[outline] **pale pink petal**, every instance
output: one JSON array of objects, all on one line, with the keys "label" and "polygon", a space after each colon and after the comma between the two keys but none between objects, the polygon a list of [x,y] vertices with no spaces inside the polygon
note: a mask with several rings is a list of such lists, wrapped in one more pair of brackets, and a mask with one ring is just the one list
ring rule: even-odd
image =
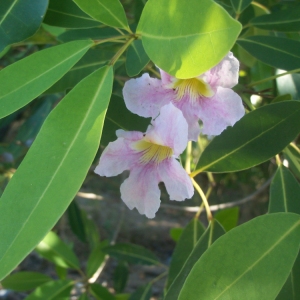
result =
[{"label": "pale pink petal", "polygon": [[137,208],[140,214],[145,214],[149,218],[154,218],[155,214],[158,210],[160,205],[160,190],[158,186],[159,181],[159,177],[155,168],[153,165],[146,165],[144,166],[138,167],[131,170],[129,177],[123,183],[120,188],[121,192],[121,198],[130,209]]},{"label": "pale pink petal", "polygon": [[198,111],[197,112],[200,119],[203,123],[203,127],[202,132],[207,135],[218,135],[228,126],[233,126],[238,120],[242,118],[245,112],[240,96],[230,89],[224,88],[219,87],[215,95],[211,98],[203,98],[199,103]]},{"label": "pale pink petal", "polygon": [[239,71],[239,61],[235,58],[231,52],[229,52],[229,54],[217,65],[213,68],[203,74],[203,75],[199,77],[202,78],[214,88],[220,86],[224,88],[231,88],[237,84],[238,83]]},{"label": "pale pink petal", "polygon": [[138,131],[126,131],[122,129],[120,129],[116,131],[116,134],[118,138],[124,138],[132,141],[136,141],[142,139],[143,137],[143,133]]},{"label": "pale pink petal", "polygon": [[149,77],[149,75],[145,73],[139,78],[135,79],[131,79],[125,83],[123,90],[123,94],[125,103],[127,108],[132,112],[140,116],[145,117],[156,117],[159,113],[160,108],[164,105],[170,102],[173,96],[174,91],[163,88],[161,80],[154,78]]},{"label": "pale pink petal", "polygon": [[163,86],[167,86],[174,82],[175,79],[176,78],[172,76],[161,69],[158,69],[160,70],[161,78],[161,79]]},{"label": "pale pink petal", "polygon": [[152,121],[152,126],[149,126],[145,136],[146,139],[156,144],[168,146],[173,149],[174,153],[176,157],[182,153],[186,147],[188,140],[188,126],[187,122],[183,116],[182,112],[171,103],[161,107],[160,114],[156,119]]},{"label": "pale pink petal", "polygon": [[188,199],[192,197],[194,193],[194,190],[191,179],[187,173],[176,159],[172,158],[173,159],[166,160],[159,165],[159,174],[161,179],[164,183],[167,190],[170,196],[170,200],[182,201],[188,198]]}]

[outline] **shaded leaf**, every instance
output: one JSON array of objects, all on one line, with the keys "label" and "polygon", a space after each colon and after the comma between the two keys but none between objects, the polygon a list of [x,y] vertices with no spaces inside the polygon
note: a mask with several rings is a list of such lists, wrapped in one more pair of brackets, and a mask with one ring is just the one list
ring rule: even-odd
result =
[{"label": "shaded leaf", "polygon": [[251,3],[251,0],[231,0],[231,2],[232,6],[237,14],[241,14],[241,12],[245,10]]},{"label": "shaded leaf", "polygon": [[233,208],[229,208],[221,210],[216,213],[214,217],[223,227],[227,232],[237,226],[239,215],[239,207],[231,207]]},{"label": "shaded leaf", "polygon": [[120,293],[125,289],[129,274],[128,264],[125,262],[119,262],[113,273],[113,278],[114,288],[117,293]]},{"label": "shaded leaf", "polygon": [[179,239],[184,229],[185,228],[172,228],[170,231],[170,235],[172,239],[176,242],[178,242]]},{"label": "shaded leaf", "polygon": [[105,258],[105,254],[102,252],[102,248],[106,246],[107,246],[108,243],[107,242],[103,242],[101,243],[100,243],[93,249],[88,258],[87,264],[86,271],[88,278],[91,278],[96,272],[100,266],[103,262]]},{"label": "shaded leaf", "polygon": [[284,150],[284,156],[288,161],[290,169],[291,169],[296,176],[300,179],[300,152],[299,148],[295,145],[288,145]]},{"label": "shaded leaf", "polygon": [[[276,83],[278,90],[279,94],[291,94],[293,100],[299,100],[300,98],[300,74],[289,74],[276,78]],[[285,72],[284,70],[276,70],[276,75],[281,74]]]},{"label": "shaded leaf", "polygon": [[151,291],[152,286],[151,284],[147,284],[147,285],[142,286],[138,288],[135,292],[130,295],[129,300],[150,300],[152,292]]},{"label": "shaded leaf", "polygon": [[115,299],[114,295],[111,294],[106,288],[101,285],[97,283],[90,284],[91,292],[96,299],[103,300],[113,300]]}]

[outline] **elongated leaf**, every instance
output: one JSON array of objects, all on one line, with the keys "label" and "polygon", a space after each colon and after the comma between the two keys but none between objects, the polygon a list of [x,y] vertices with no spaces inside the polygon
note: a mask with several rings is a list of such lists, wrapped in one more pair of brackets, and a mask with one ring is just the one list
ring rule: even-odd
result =
[{"label": "elongated leaf", "polygon": [[139,287],[134,293],[130,295],[129,300],[150,300],[152,292],[151,293],[151,289],[152,285],[151,284],[147,284],[147,285]]},{"label": "elongated leaf", "polygon": [[85,28],[96,27],[102,24],[93,19],[88,15],[83,12],[72,0],[50,0],[48,9],[45,18],[43,22],[49,25],[60,27],[69,28]]},{"label": "elongated leaf", "polygon": [[221,224],[226,231],[228,231],[232,229],[237,226],[239,214],[239,207],[231,207],[233,208],[228,208],[217,212],[215,216],[214,216],[217,221]]},{"label": "elongated leaf", "polygon": [[87,51],[93,44],[93,41],[76,41],[47,49],[33,54],[3,69],[0,73],[0,118],[10,114],[28,103],[48,88],[65,74]]},{"label": "elongated leaf", "polygon": [[175,227],[177,228],[172,228],[170,231],[170,237],[176,242],[178,242],[179,239],[184,230],[184,228],[178,227],[179,228]]},{"label": "elongated leaf", "polygon": [[[232,47],[241,29],[240,23],[230,17],[228,13],[221,7],[213,1],[209,0],[190,0],[188,5],[183,0],[149,0],[146,4],[138,24],[137,33],[141,35],[144,48],[152,61],[158,66],[170,74],[179,78],[188,78],[197,76],[214,66],[225,56]],[[196,11],[200,14],[196,17],[192,17]]]},{"label": "elongated leaf", "polygon": [[203,299],[207,300],[216,299],[221,300],[230,299],[273,300],[276,296],[287,278],[292,267],[299,250],[300,222],[300,216],[295,214],[285,213],[278,213],[261,216],[233,229],[216,241],[202,256],[194,266],[187,279],[184,286],[179,295],[179,300],[199,300]]},{"label": "elongated leaf", "polygon": [[1,238],[0,251],[0,280],[14,268],[38,243],[53,226],[68,206],[80,187],[97,152],[105,115],[112,87],[113,76],[112,67],[104,67],[89,76],[74,88],[50,114],[22,163],[7,186],[0,200],[0,234]]},{"label": "elongated leaf", "polygon": [[294,174],[300,179],[300,152],[299,148],[296,147],[298,146],[292,146],[290,145],[284,149],[284,155],[287,160],[288,160],[290,169],[291,169]]},{"label": "elongated leaf", "polygon": [[67,210],[68,217],[69,223],[73,233],[83,242],[87,242],[85,229],[84,222],[82,216],[82,212],[81,210],[75,201],[73,200]]},{"label": "elongated leaf", "polygon": [[95,283],[90,285],[91,289],[91,292],[96,299],[103,300],[114,300],[115,298],[106,288],[101,285],[97,283]]},{"label": "elongated leaf", "polygon": [[53,279],[48,276],[37,272],[19,272],[11,275],[10,275],[3,280],[1,282],[1,286],[2,285],[4,289],[8,289],[16,291],[26,291],[31,290]]},{"label": "elongated leaf", "polygon": [[241,14],[241,12],[245,10],[251,3],[251,0],[231,0],[231,2],[232,6],[237,14]]},{"label": "elongated leaf", "polygon": [[182,268],[190,254],[195,247],[197,242],[204,232],[205,230],[202,224],[196,219],[192,219],[192,220],[186,227],[182,233],[173,253],[168,276],[167,285],[168,289]]},{"label": "elongated leaf", "polygon": [[159,260],[158,259],[152,252],[147,249],[137,245],[124,243],[120,243],[115,245],[106,247],[102,249],[103,252],[120,260],[127,261],[128,263],[137,264],[144,264],[146,265],[159,264]]},{"label": "elongated leaf", "polygon": [[8,0],[0,2],[0,52],[7,46],[13,43],[21,41],[33,35],[37,31],[40,26],[48,5],[48,0]]},{"label": "elongated leaf", "polygon": [[100,243],[95,247],[91,253],[88,258],[87,265],[87,269],[86,271],[88,278],[91,278],[95,273],[103,262],[105,258],[105,254],[102,252],[102,248],[105,246],[107,246],[107,243],[103,244],[103,243],[104,242]]},{"label": "elongated leaf", "polygon": [[204,170],[212,172],[231,172],[246,169],[261,163],[269,159],[278,153],[294,139],[300,131],[300,124],[299,120],[300,108],[300,102],[296,101],[285,101],[264,106],[246,115],[232,127],[228,128],[219,136],[215,137],[213,141],[206,147],[199,160],[197,167],[198,170],[193,173],[196,174]]},{"label": "elongated leaf", "polygon": [[114,271],[113,278],[114,288],[117,293],[121,293],[124,289],[126,285],[128,278],[129,273],[128,264],[125,262],[119,262],[119,263],[115,269]]},{"label": "elongated leaf", "polygon": [[26,296],[25,300],[42,300],[40,299],[47,300],[68,299],[69,299],[71,290],[73,285],[75,283],[69,280],[59,280],[57,281],[51,281],[46,283],[39,287],[32,293],[27,297]]},{"label": "elongated leaf", "polygon": [[215,220],[210,223],[210,224],[205,232],[198,241],[196,245],[186,261],[180,272],[170,287],[164,300],[177,300],[179,295],[180,291],[184,285],[187,277],[195,264],[206,250],[221,236],[226,232],[221,225]]},{"label": "elongated leaf", "polygon": [[43,257],[61,267],[66,268],[80,269],[79,261],[74,252],[53,232],[51,230],[42,241],[38,245],[35,250]]},{"label": "elongated leaf", "polygon": [[114,27],[122,28],[128,30],[129,28],[124,9],[123,8],[119,0],[73,0],[82,10],[93,18],[107,25]]},{"label": "elongated leaf", "polygon": [[289,71],[295,69],[300,68],[300,54],[298,50],[300,47],[300,41],[293,40],[285,38],[274,37],[270,36],[252,36],[247,38],[238,40],[237,43],[242,47],[248,52],[256,58],[267,64],[277,68]]},{"label": "elongated leaf", "polygon": [[144,49],[143,45],[141,40],[135,40],[130,46],[127,52],[126,61],[126,66],[127,74],[131,77],[138,75],[149,62],[150,60]]}]

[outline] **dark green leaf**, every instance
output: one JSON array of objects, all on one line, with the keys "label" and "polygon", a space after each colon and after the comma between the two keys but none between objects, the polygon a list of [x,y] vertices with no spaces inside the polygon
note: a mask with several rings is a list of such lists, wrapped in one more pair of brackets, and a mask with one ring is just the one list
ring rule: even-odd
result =
[{"label": "dark green leaf", "polygon": [[[276,81],[277,86],[279,94],[291,94],[293,100],[299,100],[300,98],[300,74],[299,74],[293,73],[295,74],[288,74],[277,78]],[[276,70],[277,75],[286,72],[283,70]]]},{"label": "dark green leaf", "polygon": [[295,69],[300,68],[300,54],[298,50],[300,47],[300,41],[293,40],[285,38],[276,37],[270,36],[253,36],[246,38],[237,40],[237,43],[241,46],[248,52],[256,58],[267,64],[277,68],[289,71]]},{"label": "dark green leaf", "polygon": [[283,101],[292,100],[292,98],[291,94],[283,94],[285,95],[280,95],[273,99],[271,103],[281,102]]},{"label": "dark green leaf", "polygon": [[299,148],[295,145],[288,145],[284,150],[284,157],[288,160],[289,166],[289,167],[296,176],[300,179],[300,152]]},{"label": "dark green leaf", "polygon": [[81,185],[88,171],[98,149],[104,120],[112,88],[113,72],[111,67],[103,67],[80,82],[61,102],[49,115],[35,141],[21,164],[6,188],[0,200],[0,234],[1,238],[0,249],[0,280],[8,274],[38,243],[54,225],[73,199]]},{"label": "dark green leaf", "polygon": [[222,210],[218,211],[215,215],[214,218],[220,222],[220,223],[227,232],[237,226],[237,224],[239,216],[239,207],[231,207],[233,208],[229,208]]},{"label": "dark green leaf", "polygon": [[105,246],[107,246],[107,242],[101,242],[103,243],[99,243],[93,250],[88,258],[87,264],[86,271],[88,278],[91,278],[96,272],[103,262],[105,258],[105,254],[102,252],[102,248]]},{"label": "dark green leaf", "polygon": [[251,0],[231,0],[231,2],[232,6],[237,14],[241,14],[241,12],[245,9],[251,4]]},{"label": "dark green leaf", "polygon": [[151,293],[151,289],[152,285],[151,284],[147,284],[147,285],[139,287],[129,298],[129,300],[150,300],[152,292]]},{"label": "dark green leaf", "polygon": [[220,172],[231,172],[246,169],[261,163],[269,159],[281,151],[297,136],[300,131],[300,124],[299,120],[300,108],[300,102],[296,101],[285,101],[264,106],[249,113],[245,116],[232,127],[228,128],[220,135],[214,138],[212,142],[206,147],[199,160],[195,174],[201,171]]},{"label": "dark green leaf", "polygon": [[84,222],[82,219],[82,214],[81,210],[75,201],[74,199],[69,206],[67,210],[68,218],[70,226],[73,232],[82,242],[86,242],[86,236],[85,231]]},{"label": "dark green leaf", "polygon": [[170,231],[170,235],[172,239],[176,242],[178,242],[179,239],[184,229],[185,228],[172,228]]},{"label": "dark green leaf", "polygon": [[299,250],[300,222],[300,216],[295,214],[287,213],[278,213],[276,214],[270,214],[258,217],[248,222],[233,229],[218,239],[202,256],[194,266],[186,280],[185,284],[179,295],[179,300],[206,300],[245,299],[258,300],[274,300],[289,275]]},{"label": "dark green leaf", "polygon": [[121,293],[125,288],[129,274],[128,264],[125,262],[119,262],[119,263],[115,269],[114,272],[113,276],[114,288],[117,293]]},{"label": "dark green leaf", "polygon": [[93,220],[88,217],[86,212],[83,210],[80,212],[82,213],[82,217],[84,224],[85,230],[85,234],[87,238],[90,248],[90,249],[94,249],[99,243],[100,241],[100,237],[99,232],[97,226]]},{"label": "dark green leaf", "polygon": [[115,300],[115,298],[106,288],[101,285],[97,283],[90,284],[91,292],[96,299],[101,300]]}]

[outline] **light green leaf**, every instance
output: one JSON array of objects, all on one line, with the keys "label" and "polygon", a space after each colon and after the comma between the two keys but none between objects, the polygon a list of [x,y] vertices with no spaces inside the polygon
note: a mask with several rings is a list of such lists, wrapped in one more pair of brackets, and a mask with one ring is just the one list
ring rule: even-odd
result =
[{"label": "light green leaf", "polygon": [[299,114],[300,112],[300,102],[296,101],[285,101],[264,106],[251,112],[246,115],[232,127],[227,128],[221,135],[215,137],[211,143],[206,147],[200,158],[197,166],[197,170],[193,172],[193,175],[197,174],[202,171],[217,172],[231,172],[246,169],[261,163],[269,159],[281,151],[299,134],[300,130]]},{"label": "light green leaf", "polygon": [[7,0],[0,2],[0,52],[7,46],[14,43],[19,42],[33,35],[37,31],[40,26],[47,8],[48,4],[48,0]]},{"label": "light green leaf", "polygon": [[230,231],[232,229],[237,226],[239,215],[239,207],[231,207],[233,208],[229,208],[218,211],[214,217],[222,225],[226,231]]},{"label": "light green leaf", "polygon": [[251,36],[251,37],[240,39],[237,42],[239,45],[256,58],[267,64],[277,68],[289,71],[295,69],[300,68],[300,54],[298,50],[300,47],[300,41],[284,38],[269,36]]},{"label": "light green leaf", "polygon": [[26,291],[31,290],[53,279],[48,276],[37,272],[19,272],[8,276],[3,280],[2,279],[1,284],[4,289],[8,289],[16,291]]},{"label": "light green leaf", "polygon": [[289,167],[298,178],[299,180],[300,178],[300,150],[296,145],[292,144],[290,145],[288,145],[284,150],[284,157],[288,160],[289,166]]},{"label": "light green leaf", "polygon": [[119,0],[74,0],[75,3],[86,13],[96,20],[101,22],[109,26],[115,27],[122,28],[129,31],[129,28],[127,20],[124,9],[121,4]]},{"label": "light green leaf", "polygon": [[170,236],[175,242],[179,242],[178,241],[180,237],[183,232],[184,228],[178,227],[174,227],[176,228],[172,228],[170,231]]},{"label": "light green leaf", "polygon": [[73,199],[81,185],[88,171],[98,149],[104,120],[112,88],[113,74],[112,67],[103,67],[80,82],[61,102],[49,115],[35,141],[21,164],[6,188],[0,200],[0,234],[1,238],[0,251],[0,280],[8,274],[38,243],[54,225]]},{"label": "light green leaf", "polygon": [[8,115],[22,107],[31,101],[47,89],[64,75],[87,51],[93,44],[93,41],[75,41],[40,51],[29,56],[1,70],[0,75],[0,119]]},{"label": "light green leaf", "polygon": [[234,9],[236,13],[237,14],[241,14],[241,12],[242,12],[251,4],[251,0],[230,0],[233,8],[234,8]]},{"label": "light green leaf", "polygon": [[48,300],[69,299],[71,290],[74,284],[74,282],[69,280],[59,280],[55,281],[51,281],[46,283],[39,287],[32,293],[27,297],[26,296],[25,300]]},{"label": "light green leaf", "polygon": [[179,295],[180,291],[184,285],[187,277],[195,264],[206,250],[221,236],[226,233],[221,225],[215,220],[213,220],[207,229],[198,241],[196,245],[186,261],[180,272],[173,282],[166,294],[164,300],[177,300]]},{"label": "light green leaf", "polygon": [[118,243],[118,244],[111,246],[106,247],[102,249],[103,252],[120,260],[127,261],[128,263],[137,264],[152,265],[159,264],[159,261],[157,257],[149,250],[141,246],[135,245],[136,244],[122,243]]},{"label": "light green leaf", "polygon": [[274,300],[289,274],[299,250],[300,222],[300,216],[295,214],[287,213],[279,213],[261,216],[233,229],[220,238],[205,252],[192,269],[179,296],[179,300],[213,300],[237,299],[250,300]]},{"label": "light green leaf", "polygon": [[195,247],[197,242],[202,235],[204,233],[205,229],[201,223],[197,219],[193,218],[190,222],[185,228],[181,235],[172,255],[166,287],[169,288],[175,279],[185,263],[190,254]]},{"label": "light green leaf", "polygon": [[35,250],[44,258],[63,268],[67,268],[80,269],[79,261],[74,252],[53,232],[51,230],[46,236],[37,246]]},{"label": "light green leaf", "polygon": [[150,300],[152,292],[151,290],[152,286],[152,285],[150,282],[149,284],[139,287],[135,292],[130,295],[129,300]]},{"label": "light green leaf", "polygon": [[95,247],[91,253],[88,258],[87,264],[86,271],[88,278],[91,278],[95,273],[103,262],[105,258],[105,254],[102,252],[102,248],[105,246],[107,246],[107,242],[104,242],[100,243]]},{"label": "light green leaf", "polygon": [[131,43],[129,48],[127,52],[126,61],[126,66],[127,74],[131,77],[138,75],[149,62],[150,60],[144,49],[143,45],[141,40],[136,40]]},{"label": "light green leaf", "polygon": [[101,300],[115,300],[115,299],[114,295],[111,294],[108,290],[108,289],[97,283],[90,284],[91,292],[96,299]]},{"label": "light green leaf", "polygon": [[43,22],[49,25],[54,26],[68,28],[87,28],[96,27],[102,24],[93,19],[88,15],[83,12],[72,0],[50,0],[48,9],[45,18]]},{"label": "light green leaf", "polygon": [[[227,11],[212,0],[190,0],[188,4],[184,1],[180,0],[149,0],[146,4],[139,22],[137,30],[137,34],[141,35],[144,48],[151,60],[160,68],[164,70],[168,73],[178,78],[189,78],[197,76],[211,68],[221,61],[224,56],[229,52],[241,30],[241,24],[228,15]],[[192,17],[197,11],[198,13],[197,17]]]}]

